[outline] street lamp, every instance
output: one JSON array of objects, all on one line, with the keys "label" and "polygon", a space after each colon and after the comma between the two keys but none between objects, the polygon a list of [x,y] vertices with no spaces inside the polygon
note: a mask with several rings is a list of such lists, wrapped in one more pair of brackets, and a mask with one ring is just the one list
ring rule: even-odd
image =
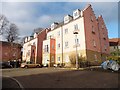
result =
[{"label": "street lamp", "polygon": [[75,34],[75,37],[76,41],[75,39],[76,43],[75,41],[76,45],[75,44],[76,47],[76,69],[80,68],[78,66],[78,59],[77,46],[77,38],[78,30],[74,30],[73,34]]}]

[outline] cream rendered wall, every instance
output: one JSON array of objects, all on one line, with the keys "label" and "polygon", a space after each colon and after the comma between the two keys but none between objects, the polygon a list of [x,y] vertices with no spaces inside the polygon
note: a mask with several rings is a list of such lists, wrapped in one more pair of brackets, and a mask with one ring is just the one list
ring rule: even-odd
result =
[{"label": "cream rendered wall", "polygon": [[[50,62],[46,60],[50,60],[50,44],[50,39],[46,39],[48,40],[44,40],[43,43],[43,52],[42,50],[43,53],[42,64],[45,65],[49,63]],[[49,51],[48,49],[49,52],[47,53],[48,52],[44,52],[45,45],[48,45]]]},{"label": "cream rendered wall", "polygon": [[[81,17],[71,22],[60,27],[50,31],[49,33],[48,31],[47,38],[49,38],[49,36],[53,36],[51,37],[54,38],[56,41],[56,63],[58,63],[58,57],[60,57],[60,61],[62,64],[62,44],[63,46],[63,54],[68,53],[70,53],[74,51],[74,52],[76,51],[75,44],[75,35],[73,33],[74,29],[74,25],[77,24],[78,24],[79,31],[77,37],[79,39],[79,43],[80,45],[77,49],[78,51],[83,50],[85,51],[86,49],[85,40],[84,25],[84,21],[83,17]],[[66,48],[65,47],[65,42],[67,42],[68,40],[68,46],[70,47]],[[68,34],[65,34],[65,29],[68,28]],[[68,59],[69,59],[69,55],[64,56]],[[58,43],[60,43],[60,47],[58,50]],[[60,36],[58,36],[58,32],[60,31]],[[63,45],[62,42],[62,35],[63,37]],[[81,54],[80,52],[79,55]],[[87,55],[82,55],[85,56]]]},{"label": "cream rendered wall", "polygon": [[[23,53],[22,57],[23,61],[27,60],[25,61],[30,61],[30,56],[27,56],[27,53],[29,49],[31,54],[31,44],[32,46],[35,41],[36,52],[35,52],[37,56],[37,48],[38,38],[35,38],[31,40],[25,43],[24,42],[23,49]],[[35,64],[36,62],[36,57],[35,59]]]},{"label": "cream rendered wall", "polygon": [[50,52],[50,39],[46,39],[48,40],[44,40],[43,43],[43,50],[45,47],[45,45],[48,45],[49,49],[49,54]]},{"label": "cream rendered wall", "polygon": [[23,50],[22,59],[24,62],[26,60],[27,50],[28,52],[27,48],[28,44],[26,42],[23,46]]},{"label": "cream rendered wall", "polygon": [[[83,19],[84,21],[83,17],[79,17],[81,18],[75,20],[70,23],[63,26],[63,48],[64,58],[64,62],[69,62],[69,57],[71,53],[71,52],[75,52],[76,51],[75,42],[75,38],[76,38],[74,34],[73,33],[74,29],[74,25],[77,24],[78,24],[78,27],[79,31],[77,35],[77,37],[79,40],[79,45],[81,45],[77,47],[78,55],[80,56],[82,53],[81,52],[86,50],[85,37],[84,27],[84,23]],[[68,42],[68,48],[65,48],[65,42]],[[68,28],[68,34],[65,34],[65,29]],[[85,54],[81,56],[86,56],[86,54]]]},{"label": "cream rendered wall", "polygon": [[[77,35],[78,40],[79,38],[80,47],[78,47],[78,50],[85,50],[86,49],[85,42],[85,38],[84,27],[84,23],[83,18],[84,17],[80,18],[76,20],[75,20],[72,22],[68,24],[63,26],[63,49],[64,47],[63,52],[67,52],[74,51],[77,49],[73,47],[75,44],[75,35],[73,33],[74,29],[74,25],[77,24],[78,24],[79,31]],[[68,45],[70,47],[65,49],[65,41],[68,41]],[[65,34],[65,29],[68,28],[68,34]]]}]

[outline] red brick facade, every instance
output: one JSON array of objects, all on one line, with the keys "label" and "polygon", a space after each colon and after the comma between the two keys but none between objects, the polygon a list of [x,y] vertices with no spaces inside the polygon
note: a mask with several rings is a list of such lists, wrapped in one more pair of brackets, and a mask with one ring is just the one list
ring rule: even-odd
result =
[{"label": "red brick facade", "polygon": [[86,45],[87,53],[87,57],[88,59],[93,58],[90,56],[95,56],[96,60],[97,58],[102,60],[106,60],[106,58],[109,54],[109,45],[108,34],[107,29],[106,27],[103,19],[102,16],[99,16],[97,19],[91,6],[91,5],[88,5],[83,11],[84,19],[85,37]]},{"label": "red brick facade", "polygon": [[21,48],[22,48],[20,44],[10,43],[4,41],[0,41],[0,51],[1,49],[0,54],[0,61],[5,61],[16,60],[21,59],[22,55],[21,57]]},{"label": "red brick facade", "polygon": [[37,59],[37,63],[43,64],[42,63],[42,50],[43,40],[47,39],[46,38],[46,34],[47,36],[48,29],[43,30],[40,34],[39,32],[37,39],[38,37],[37,50],[37,54],[36,55]]}]

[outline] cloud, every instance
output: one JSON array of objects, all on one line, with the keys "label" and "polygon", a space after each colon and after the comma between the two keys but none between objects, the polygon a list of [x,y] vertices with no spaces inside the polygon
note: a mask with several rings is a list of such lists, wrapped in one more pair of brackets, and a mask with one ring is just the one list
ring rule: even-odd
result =
[{"label": "cloud", "polygon": [[43,15],[38,18],[38,23],[42,24],[42,23],[46,24],[50,22],[51,22],[52,18],[52,17],[47,15]]},{"label": "cloud", "polygon": [[29,4],[21,3],[17,3],[13,2],[11,3],[4,3],[2,4],[3,8],[2,13],[5,14],[8,18],[9,19],[12,21],[20,21],[31,20],[32,18],[31,19],[29,18],[33,15],[32,6],[32,5],[28,3]]},{"label": "cloud", "polygon": [[[73,15],[72,14],[73,10],[80,8],[79,9],[83,10],[85,7],[89,2],[65,2],[60,3],[56,2],[52,3],[46,2],[38,2],[40,3],[34,2],[3,2],[2,5],[2,12],[8,19],[10,21],[18,26],[20,32],[20,36],[27,36],[32,34],[33,29],[40,27],[50,27],[50,25],[54,22],[59,22],[63,21],[63,19],[64,15],[69,14]],[[115,23],[117,22],[118,10],[117,3],[115,2],[109,2],[107,3],[103,2],[96,3],[98,2],[90,2],[91,3],[93,8],[94,12],[96,15],[97,16],[102,14],[103,18],[104,18],[105,22],[109,29],[109,25],[111,25],[114,21]],[[113,25],[112,29],[114,27]]]}]

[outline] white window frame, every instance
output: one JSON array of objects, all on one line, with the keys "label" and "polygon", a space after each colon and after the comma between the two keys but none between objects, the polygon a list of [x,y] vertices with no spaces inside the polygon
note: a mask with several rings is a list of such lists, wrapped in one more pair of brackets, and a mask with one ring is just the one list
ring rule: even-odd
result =
[{"label": "white window frame", "polygon": [[60,47],[60,43],[57,44],[58,50]]},{"label": "white window frame", "polygon": [[75,44],[79,44],[79,39],[77,39],[79,38],[75,39]]},{"label": "white window frame", "polygon": [[68,34],[68,28],[65,29],[65,34]]},{"label": "white window frame", "polygon": [[60,31],[57,32],[58,38],[60,35]]},{"label": "white window frame", "polygon": [[78,24],[75,24],[74,26],[74,30],[78,30],[79,29]]},{"label": "white window frame", "polygon": [[65,44],[65,48],[69,47],[68,46],[68,41],[66,41]]},{"label": "white window frame", "polygon": [[60,57],[59,55],[57,59],[58,63],[60,63]]},{"label": "white window frame", "polygon": [[74,12],[74,16],[77,17],[78,16],[78,12],[76,12],[78,11]]},{"label": "white window frame", "polygon": [[46,45],[44,47],[44,52],[49,52],[49,47],[50,46]]}]

